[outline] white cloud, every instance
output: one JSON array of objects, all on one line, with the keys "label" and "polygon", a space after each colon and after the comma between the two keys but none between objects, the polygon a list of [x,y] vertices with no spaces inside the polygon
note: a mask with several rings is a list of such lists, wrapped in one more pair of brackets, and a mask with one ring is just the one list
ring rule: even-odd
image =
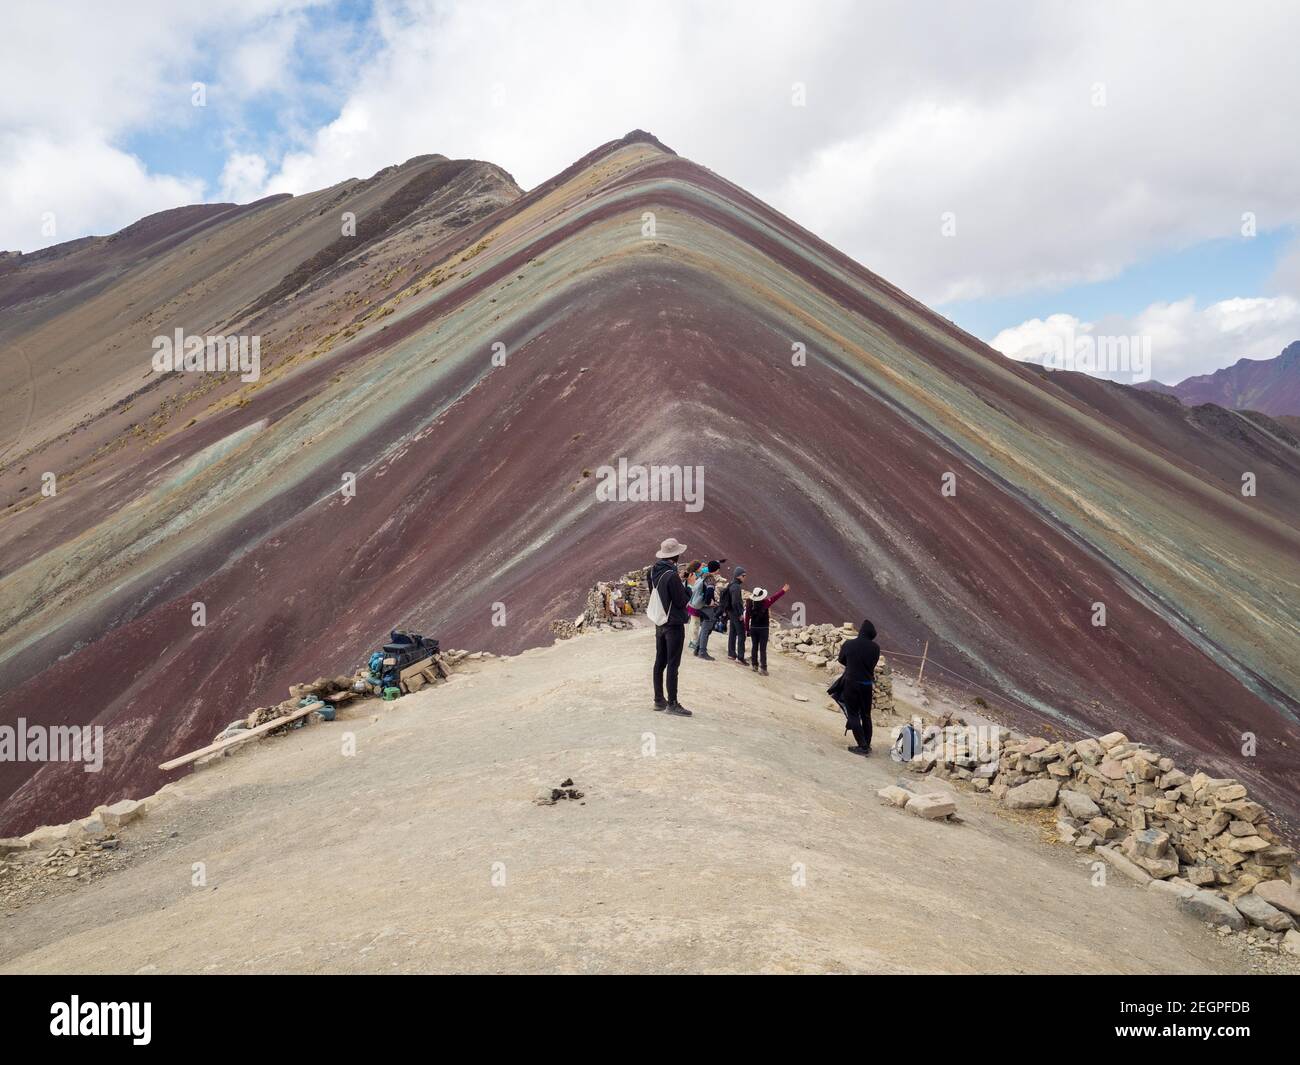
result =
[{"label": "white cloud", "polygon": [[229,157],[220,178],[220,196],[224,200],[240,203],[250,202],[258,198],[266,182],[268,170],[268,164],[262,156],[255,153],[235,153]]},{"label": "white cloud", "polygon": [[[379,50],[365,67],[335,120],[269,177],[267,191],[304,192],[429,150],[498,161],[527,187],[549,177],[600,142],[638,126],[751,190],[914,294],[933,303],[1106,279],[1157,251],[1176,250],[1216,236],[1238,236],[1242,212],[1254,211],[1263,230],[1300,222],[1300,140],[1278,132],[1300,126],[1300,73],[1292,56],[1300,10],[1273,4],[1253,8],[1244,31],[1242,11],[1213,5],[1108,3],[1028,8],[1021,4],[874,5],[869,14],[848,2],[765,6],[661,2],[653,9],[605,2],[544,5],[385,3],[376,33]],[[791,106],[792,83],[807,85],[807,107]],[[956,216],[956,236],[939,233],[945,211]],[[1097,85],[1104,89],[1105,107],[1094,106]]]},{"label": "white cloud", "polygon": [[108,145],[92,133],[56,142],[29,135],[16,142],[12,136],[0,135],[0,166],[6,167],[4,182],[0,182],[0,247],[33,248],[75,238],[98,229],[105,218],[125,220],[124,224],[163,208],[202,200],[202,181],[149,173],[137,158]]},{"label": "white cloud", "polygon": [[[10,135],[0,162],[0,247],[34,247],[28,222],[38,203],[9,174],[31,143],[118,146],[124,130],[193,123],[196,139],[216,133],[227,146],[226,167],[205,193],[223,198],[309,191],[428,152],[497,161],[526,186],[541,182],[604,140],[639,126],[753,192],[930,304],[1107,279],[1158,252],[1178,251],[1211,237],[1238,237],[1243,211],[1255,212],[1262,232],[1300,223],[1300,137],[1300,70],[1293,58],[1300,6],[1269,3],[1233,7],[1204,3],[1030,5],[1002,0],[927,4],[826,0],[818,4],[581,0],[555,4],[381,0],[360,39],[332,26],[303,32],[300,3],[246,0],[217,9],[149,2],[113,10],[32,5],[0,44],[0,129]],[[187,106],[190,74],[199,56],[218,57],[220,93],[258,102],[273,91],[287,134],[274,143],[239,122],[215,132]],[[102,231],[173,202],[194,187],[186,177],[124,176],[122,190],[83,170],[85,223]],[[314,48],[311,70],[341,89],[324,126],[303,125],[299,107],[322,90],[286,72],[293,49]],[[1300,255],[1278,269],[1275,291],[1300,295]],[[806,85],[806,107],[791,104],[795,82]],[[955,236],[940,233],[945,211],[955,216]]]},{"label": "white cloud", "polygon": [[1069,314],[1052,314],[1045,319],[1035,318],[999,332],[989,344],[1010,358],[1036,363],[1062,352],[1130,353],[1129,366],[1121,369],[1114,365],[1066,365],[1127,383],[1146,378],[1131,371],[1139,364],[1138,353],[1149,353],[1150,377],[1170,385],[1233,363],[1240,358],[1273,359],[1300,334],[1300,300],[1287,296],[1226,299],[1198,309],[1194,297],[1167,303],[1153,303],[1134,317],[1111,316],[1089,323]]},{"label": "white cloud", "polygon": [[[215,135],[220,143],[240,120],[239,106],[256,94],[293,89],[286,58],[301,27],[300,12],[315,0],[232,0],[221,5],[177,4],[168,0],[147,0],[119,5],[72,1],[63,4],[9,4],[0,41],[0,249],[29,250],[92,233],[113,232],[149,213],[201,200],[213,190],[184,159],[168,173],[152,172],[123,146],[130,135],[178,133],[201,141]],[[191,84],[196,80],[210,80],[207,108],[191,106]],[[245,179],[241,192],[254,187],[247,160],[234,159],[226,170]],[[221,82],[199,73],[210,69],[215,56]],[[51,211],[57,224],[53,236],[43,222]]]}]

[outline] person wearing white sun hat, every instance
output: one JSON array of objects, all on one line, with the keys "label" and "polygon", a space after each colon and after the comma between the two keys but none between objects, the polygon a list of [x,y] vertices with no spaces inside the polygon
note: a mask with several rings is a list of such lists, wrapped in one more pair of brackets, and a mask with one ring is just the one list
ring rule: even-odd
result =
[{"label": "person wearing white sun hat", "polygon": [[654,709],[678,716],[692,716],[691,712],[678,702],[678,673],[685,641],[686,608],[689,602],[689,596],[678,572],[677,562],[687,546],[670,537],[662,542],[648,576],[650,586],[651,608],[656,621],[656,654],[653,671]]},{"label": "person wearing white sun hat", "polygon": [[766,589],[756,585],[745,605],[744,622],[745,631],[750,637],[752,669],[765,677],[767,673],[767,650],[770,625],[770,607],[789,590],[789,585],[785,584],[774,594],[770,595]]}]

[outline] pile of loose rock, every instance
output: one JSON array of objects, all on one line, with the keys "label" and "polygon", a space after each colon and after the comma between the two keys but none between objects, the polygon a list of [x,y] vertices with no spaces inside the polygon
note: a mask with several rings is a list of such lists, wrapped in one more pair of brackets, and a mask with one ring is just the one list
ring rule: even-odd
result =
[{"label": "pile of loose rock", "polygon": [[[339,675],[333,678],[321,677],[312,682],[289,685],[289,698],[271,706],[258,706],[246,716],[231,721],[213,740],[219,742],[289,714],[309,703],[317,701],[335,705],[356,697],[369,698],[379,697],[379,689],[367,666],[357,667],[353,676]],[[452,667],[464,660],[476,660],[493,657],[490,653],[448,649],[434,656],[434,666],[408,679],[407,684],[411,693],[427,685],[434,685],[448,678]],[[285,730],[271,729],[270,735],[307,724],[310,718],[299,718],[285,726]]]},{"label": "pile of loose rock", "polygon": [[101,805],[89,816],[63,825],[39,827],[21,837],[0,839],[0,897],[7,906],[46,894],[44,885],[52,879],[74,883],[87,883],[115,860],[121,843],[118,833],[123,826],[140,818],[158,799],[152,797],[144,801],[122,800],[110,805]]},{"label": "pile of loose rock", "polygon": [[[219,742],[289,714],[304,705],[306,701],[315,701],[337,693],[353,691],[354,678],[343,675],[332,678],[321,677],[312,682],[295,684],[289,687],[290,698],[273,705],[257,707],[245,716],[232,721],[214,738],[214,742]],[[301,718],[293,724],[306,724],[307,719]],[[274,728],[272,734],[282,731]]]},{"label": "pile of loose rock", "polygon": [[[825,669],[828,675],[828,682],[840,673],[843,667],[837,662],[842,643],[857,636],[856,626],[846,622],[839,626],[821,624],[787,629],[773,628],[770,642],[772,648],[782,653],[799,657],[815,667]],[[888,660],[882,655],[877,665],[874,677],[872,709],[874,714],[891,715],[895,710],[892,673]]]},{"label": "pile of loose rock", "polygon": [[650,590],[646,570],[631,571],[617,580],[597,582],[588,592],[583,613],[573,620],[556,620],[551,623],[551,632],[561,639],[568,639],[581,633],[595,631],[602,628],[621,629],[631,628],[633,615],[644,614],[649,602]]},{"label": "pile of loose rock", "polygon": [[922,752],[909,768],[966,781],[1012,810],[1054,809],[1056,838],[1082,851],[1094,851],[1123,875],[1175,897],[1184,910],[1214,925],[1244,931],[1261,941],[1300,955],[1300,890],[1291,881],[1295,854],[1269,826],[1266,809],[1248,798],[1247,788],[1236,780],[1182,772],[1171,760],[1117,732],[1073,742],[1033,738],[1012,740],[1004,729],[963,725],[924,728]]},{"label": "pile of loose rock", "polygon": [[36,848],[22,840],[0,840],[0,906],[16,906],[34,898],[44,897],[59,884],[69,883],[73,884],[86,883],[99,876],[118,860],[120,841],[116,836],[111,835],[93,840],[65,840],[50,848]]},{"label": "pile of loose rock", "polygon": [[[98,806],[91,815],[65,824],[39,827],[21,837],[0,839],[0,877],[14,869],[31,867],[42,848],[55,847],[38,865],[45,870],[60,869],[70,861],[82,872],[93,870],[96,857],[103,852],[115,850],[119,844],[117,833],[120,828],[137,820],[165,800],[173,785],[167,784],[153,795],[140,800],[124,799],[109,805]],[[287,715],[307,704],[339,702],[372,694],[368,682],[364,692],[357,685],[369,672],[363,667],[352,677],[342,675],[289,686],[290,698],[272,706],[261,706],[226,726],[215,738],[219,742]],[[494,657],[488,652],[449,649],[440,653],[440,680],[458,663],[484,660]],[[272,735],[304,725],[311,719],[308,715],[286,723],[283,729],[273,728],[266,735]],[[89,855],[83,863],[74,861],[78,855]],[[222,751],[208,756],[206,760],[222,757]]]}]

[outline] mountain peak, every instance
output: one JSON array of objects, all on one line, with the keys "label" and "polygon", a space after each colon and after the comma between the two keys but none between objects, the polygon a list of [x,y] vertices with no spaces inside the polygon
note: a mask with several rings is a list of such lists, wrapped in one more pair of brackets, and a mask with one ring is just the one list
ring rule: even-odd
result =
[{"label": "mountain peak", "polygon": [[1209,373],[1188,378],[1174,386],[1162,386],[1161,390],[1177,396],[1185,404],[1191,406],[1212,403],[1228,409],[1253,410],[1272,416],[1300,415],[1300,341],[1293,341],[1278,356],[1268,359],[1240,358],[1230,366]]}]

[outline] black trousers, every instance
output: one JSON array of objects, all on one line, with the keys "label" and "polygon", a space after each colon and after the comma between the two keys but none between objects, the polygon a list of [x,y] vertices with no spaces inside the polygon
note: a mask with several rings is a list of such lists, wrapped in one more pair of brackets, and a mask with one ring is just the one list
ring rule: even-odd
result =
[{"label": "black trousers", "polygon": [[728,656],[744,660],[745,656],[745,634],[742,621],[739,615],[733,615],[728,613]]},{"label": "black trousers", "polygon": [[841,704],[845,709],[849,728],[852,732],[858,746],[865,749],[870,747],[872,736],[871,708],[873,688],[870,683],[859,683],[846,687]]},{"label": "black trousers", "polygon": [[664,701],[665,674],[668,703],[676,703],[678,696],[678,674],[685,641],[685,627],[681,624],[656,626],[656,653],[653,676],[654,697],[656,701]]},{"label": "black trousers", "polygon": [[767,628],[751,628],[750,632],[751,650],[751,663],[754,667],[766,670],[767,666],[767,652],[769,633]]}]

